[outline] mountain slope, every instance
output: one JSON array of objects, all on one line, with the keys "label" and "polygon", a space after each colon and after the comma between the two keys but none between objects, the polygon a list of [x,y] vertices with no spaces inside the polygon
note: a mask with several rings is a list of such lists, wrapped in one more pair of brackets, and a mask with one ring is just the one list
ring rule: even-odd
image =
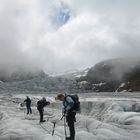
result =
[{"label": "mountain slope", "polygon": [[120,92],[121,91],[140,91],[140,61],[135,59],[111,59],[109,60],[103,61],[88,69],[83,70],[79,71],[74,71],[66,73],[62,75],[56,76],[50,76],[46,74],[42,71],[34,72],[29,72],[23,73],[25,72],[20,72],[12,73],[11,75],[5,76],[0,74],[0,89],[3,90],[18,90],[27,91],[25,90],[32,91],[44,91],[53,92],[53,91],[57,92],[61,90],[64,90],[70,92],[95,92],[93,91],[100,92],[112,92],[116,91]]},{"label": "mountain slope", "polygon": [[[90,68],[86,76],[79,79],[78,82],[85,80],[86,81],[90,84],[90,89],[94,91],[106,92],[120,91],[124,90],[129,91],[140,91],[140,61],[139,61],[135,59],[113,59],[109,60],[103,61],[95,65],[94,67]],[[123,83],[125,84],[122,84]]]}]

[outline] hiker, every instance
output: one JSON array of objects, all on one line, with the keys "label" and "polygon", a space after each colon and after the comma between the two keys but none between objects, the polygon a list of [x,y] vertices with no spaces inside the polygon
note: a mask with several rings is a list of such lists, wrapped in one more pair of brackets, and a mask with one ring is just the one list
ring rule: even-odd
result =
[{"label": "hiker", "polygon": [[26,98],[24,101],[26,103],[27,113],[28,115],[29,113],[32,114],[31,105],[31,100],[27,95]]},{"label": "hiker", "polygon": [[44,108],[45,106],[50,105],[50,102],[46,101],[46,98],[44,96],[42,99],[37,102],[37,108],[39,112],[40,116],[40,122],[45,122],[45,120],[43,120],[43,116]]},{"label": "hiker", "polygon": [[64,107],[63,112],[66,117],[66,121],[68,124],[69,129],[70,133],[70,137],[66,137],[66,140],[75,140],[75,131],[74,122],[76,122],[76,117],[75,119],[76,114],[76,110],[73,109],[74,105],[74,101],[70,95],[63,96],[65,95],[62,94],[58,94],[56,98],[54,99],[58,100],[63,101],[63,105]]}]

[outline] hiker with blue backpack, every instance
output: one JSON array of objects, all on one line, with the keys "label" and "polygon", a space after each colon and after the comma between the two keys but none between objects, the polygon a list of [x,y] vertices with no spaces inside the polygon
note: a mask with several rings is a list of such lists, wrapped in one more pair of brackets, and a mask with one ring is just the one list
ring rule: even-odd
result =
[{"label": "hiker with blue backpack", "polygon": [[66,117],[66,121],[68,124],[69,129],[70,133],[70,137],[66,137],[66,140],[75,140],[75,131],[74,122],[76,122],[76,118],[75,115],[76,117],[76,112],[79,110],[80,104],[79,100],[77,95],[74,96],[73,94],[73,96],[71,95],[58,94],[56,98],[56,100],[64,101],[63,102],[63,108],[64,106],[63,111],[64,117]]}]

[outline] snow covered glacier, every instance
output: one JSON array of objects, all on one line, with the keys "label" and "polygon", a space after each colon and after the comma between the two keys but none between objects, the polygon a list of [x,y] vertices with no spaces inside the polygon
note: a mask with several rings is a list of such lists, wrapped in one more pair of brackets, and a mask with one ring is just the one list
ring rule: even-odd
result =
[{"label": "snow covered glacier", "polygon": [[[78,113],[76,117],[77,120],[75,124],[76,130],[76,140],[140,140],[140,93],[127,93],[123,94],[123,93],[119,94],[113,93],[105,93],[100,95],[98,94],[80,94],[81,106],[81,113]],[[0,94],[0,140],[60,140],[64,139],[65,135],[64,130],[64,120],[60,121],[61,115],[61,109],[62,105],[61,102],[57,102],[53,99],[55,95],[33,95],[34,94],[29,95],[32,100],[32,106],[33,114],[29,115],[26,115],[26,110],[25,106],[21,107],[19,103],[22,103],[26,97],[26,94],[5,94]],[[45,96],[51,102],[50,106],[45,108],[44,117],[47,121],[44,123],[39,124],[39,114],[36,108],[36,102],[43,96]],[[53,124],[54,120],[56,123],[57,121],[55,131],[52,137]],[[67,135],[69,135],[68,127],[67,129]]]}]

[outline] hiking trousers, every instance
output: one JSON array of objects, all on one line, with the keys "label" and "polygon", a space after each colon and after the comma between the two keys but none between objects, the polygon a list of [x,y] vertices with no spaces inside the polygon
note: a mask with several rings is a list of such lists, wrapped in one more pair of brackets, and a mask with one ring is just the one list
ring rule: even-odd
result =
[{"label": "hiking trousers", "polygon": [[75,136],[75,130],[74,123],[76,120],[75,115],[76,117],[76,112],[69,112],[67,116],[66,117],[66,121],[67,121],[70,133],[70,138],[73,140],[74,140]]},{"label": "hiking trousers", "polygon": [[39,110],[41,109],[37,110],[39,111],[40,117],[40,122],[44,121],[43,120],[43,110]]},{"label": "hiking trousers", "polygon": [[26,105],[27,110],[27,114],[30,114],[28,113],[32,114],[31,106],[30,105]]}]

